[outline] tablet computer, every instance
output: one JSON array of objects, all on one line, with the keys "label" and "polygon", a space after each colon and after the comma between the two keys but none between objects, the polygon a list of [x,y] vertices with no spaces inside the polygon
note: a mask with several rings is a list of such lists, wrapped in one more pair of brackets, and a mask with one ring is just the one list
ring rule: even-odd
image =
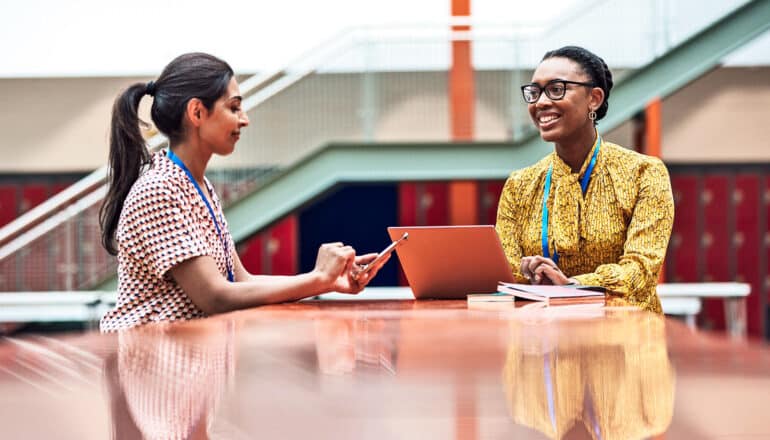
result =
[{"label": "tablet computer", "polygon": [[391,240],[396,240],[408,232],[408,237],[395,249],[415,299],[465,299],[467,294],[496,292],[499,281],[514,282],[512,272],[493,225],[464,226],[388,227]]}]

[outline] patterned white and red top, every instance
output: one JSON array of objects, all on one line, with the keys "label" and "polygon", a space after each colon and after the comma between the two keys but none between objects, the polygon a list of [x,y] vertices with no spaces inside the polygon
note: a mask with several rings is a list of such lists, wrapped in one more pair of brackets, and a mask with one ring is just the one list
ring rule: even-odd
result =
[{"label": "patterned white and red top", "polygon": [[116,307],[105,315],[100,322],[101,331],[116,331],[151,322],[185,320],[206,316],[195,305],[169,274],[169,270],[184,261],[197,256],[212,256],[223,277],[227,278],[227,265],[233,266],[234,243],[228,229],[218,197],[209,181],[205,181],[213,202],[212,206],[227,244],[227,255],[208,210],[196,189],[183,170],[166,157],[164,152],[153,154],[151,168],[139,177],[130,190],[121,212],[116,235],[118,247],[118,293]]}]

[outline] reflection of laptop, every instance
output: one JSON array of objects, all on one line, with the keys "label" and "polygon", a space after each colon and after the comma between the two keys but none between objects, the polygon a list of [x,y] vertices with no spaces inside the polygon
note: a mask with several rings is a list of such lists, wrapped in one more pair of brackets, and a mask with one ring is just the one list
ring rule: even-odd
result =
[{"label": "reflection of laptop", "polygon": [[441,299],[465,299],[467,294],[496,292],[498,281],[514,282],[513,275],[495,230],[491,225],[477,226],[388,227],[391,240],[397,240],[407,231],[409,236],[395,249],[415,298],[420,299],[432,298]]}]

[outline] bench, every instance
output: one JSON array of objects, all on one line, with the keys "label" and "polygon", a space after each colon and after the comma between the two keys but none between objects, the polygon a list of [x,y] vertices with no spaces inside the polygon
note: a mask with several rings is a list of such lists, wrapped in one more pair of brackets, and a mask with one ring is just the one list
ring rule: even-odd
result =
[{"label": "bench", "polygon": [[751,293],[751,287],[748,283],[726,282],[713,282],[709,283],[664,283],[658,285],[657,292],[663,305],[664,314],[666,311],[665,302],[678,301],[689,299],[720,298],[724,300],[724,306],[725,320],[728,334],[735,339],[744,339],[746,335],[747,325],[746,297]]},{"label": "bench", "polygon": [[105,291],[47,291],[45,292],[24,292],[0,293],[0,323],[57,322],[86,322],[93,327],[105,313],[115,304],[115,292]]}]

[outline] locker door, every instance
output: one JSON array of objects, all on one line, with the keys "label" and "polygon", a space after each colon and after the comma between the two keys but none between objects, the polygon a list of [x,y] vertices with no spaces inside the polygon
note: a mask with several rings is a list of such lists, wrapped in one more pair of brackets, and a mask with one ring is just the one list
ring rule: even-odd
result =
[{"label": "locker door", "polygon": [[426,226],[449,225],[449,197],[448,184],[444,182],[405,182],[399,184],[398,191],[399,226]]},{"label": "locker door", "polygon": [[748,335],[753,336],[762,336],[764,313],[762,309],[761,293],[762,283],[760,279],[760,241],[761,237],[760,228],[760,179],[758,174],[741,173],[735,176],[735,188],[733,196],[735,209],[735,233],[733,238],[736,251],[736,281],[750,283],[752,291],[747,301]]},{"label": "locker door", "polygon": [[[432,226],[449,224],[449,197],[448,184],[444,182],[407,182],[399,184],[399,226]],[[399,263],[398,275],[399,285],[404,286],[409,285]]]},{"label": "locker door", "polygon": [[[0,185],[0,227],[4,226],[12,221],[17,217],[18,203],[18,187],[14,185]],[[17,289],[17,271],[16,258],[13,256],[0,260],[0,291],[12,291]]]},{"label": "locker door", "polygon": [[770,341],[770,175],[764,175],[764,193],[762,198],[764,214],[763,235],[762,239],[764,263],[761,273],[764,279],[761,291],[764,299],[763,303],[765,315],[764,325],[765,329],[765,339]]},{"label": "locker door", "polygon": [[46,184],[36,183],[24,185],[22,189],[22,197],[19,212],[21,215],[43,202],[48,198],[48,187]]},{"label": "locker door", "polygon": [[[703,210],[704,232],[700,239],[704,257],[703,275],[701,281],[707,282],[732,281],[734,271],[732,233],[733,227],[731,219],[733,209],[731,188],[733,184],[732,176],[726,173],[705,176],[701,199]],[[723,299],[707,299],[703,301],[702,325],[707,328],[723,330],[725,327]]]},{"label": "locker door", "polygon": [[398,211],[399,226],[413,226],[417,225],[417,183],[411,182],[404,182],[399,184],[398,189]]},{"label": "locker door", "polygon": [[262,233],[257,233],[238,246],[238,253],[244,267],[247,271],[253,274],[264,274],[262,265],[263,263],[263,242]]},{"label": "locker door", "polygon": [[496,221],[497,210],[500,197],[505,181],[488,181],[482,183],[480,186],[481,195],[479,199],[480,204],[479,211],[480,211],[479,220],[480,224],[489,224],[494,225]]},{"label": "locker door", "polygon": [[669,279],[673,282],[699,282],[698,255],[700,249],[699,214],[700,205],[699,198],[699,176],[692,174],[672,175],[672,186],[675,203],[675,218],[667,258],[667,271]]},{"label": "locker door", "polygon": [[18,188],[14,185],[0,185],[0,228],[6,224],[9,223],[17,217],[18,209]]},{"label": "locker door", "polygon": [[448,184],[445,182],[427,182],[423,184],[422,194],[418,194],[418,219],[420,218],[419,211],[423,211],[424,225],[430,226],[449,225],[449,197]]},{"label": "locker door", "polygon": [[297,243],[298,223],[296,215],[290,215],[285,218],[270,228],[269,235],[269,240],[267,244],[267,255],[269,256],[271,265],[271,274],[276,275],[293,275],[297,273]]}]

